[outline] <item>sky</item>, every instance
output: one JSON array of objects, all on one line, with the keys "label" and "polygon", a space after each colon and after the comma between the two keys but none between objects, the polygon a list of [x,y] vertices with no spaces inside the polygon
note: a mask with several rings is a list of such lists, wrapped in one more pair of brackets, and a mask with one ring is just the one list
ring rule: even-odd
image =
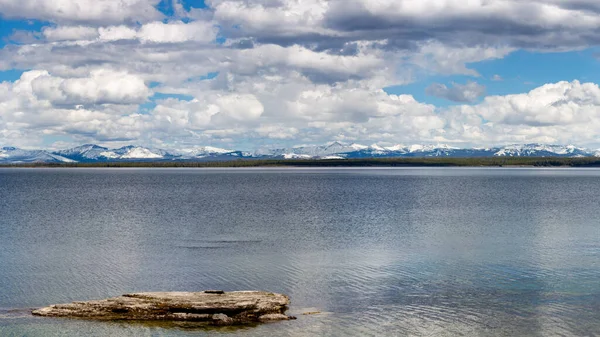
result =
[{"label": "sky", "polygon": [[400,144],[446,144],[461,147],[538,143],[600,148],[600,11],[598,0],[131,0],[0,0],[0,146],[59,149],[90,143],[113,147],[132,144],[167,149],[180,149],[209,146],[246,150],[334,142],[388,145]]}]

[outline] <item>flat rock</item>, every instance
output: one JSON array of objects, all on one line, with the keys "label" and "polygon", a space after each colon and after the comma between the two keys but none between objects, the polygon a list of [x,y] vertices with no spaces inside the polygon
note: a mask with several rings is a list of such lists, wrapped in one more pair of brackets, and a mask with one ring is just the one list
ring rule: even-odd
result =
[{"label": "flat rock", "polygon": [[108,299],[53,305],[31,311],[33,315],[51,317],[76,318],[100,320],[181,321],[205,323],[211,325],[235,325],[278,320],[288,320],[294,318],[285,314],[290,301],[286,295],[267,292],[253,291],[224,292],[211,290],[204,292],[155,292],[127,294]]}]

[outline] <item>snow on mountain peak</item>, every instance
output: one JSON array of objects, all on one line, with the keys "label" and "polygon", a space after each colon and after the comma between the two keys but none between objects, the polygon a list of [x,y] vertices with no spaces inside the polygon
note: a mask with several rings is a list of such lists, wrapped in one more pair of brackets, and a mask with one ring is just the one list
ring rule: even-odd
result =
[{"label": "snow on mountain peak", "polygon": [[209,146],[205,146],[204,149],[206,152],[213,153],[230,153],[235,151],[231,150],[220,148]]},{"label": "snow on mountain peak", "polygon": [[406,146],[401,144],[398,144],[393,146],[387,147],[384,149],[386,150],[394,152],[398,152],[400,151],[405,152],[407,151],[407,147]]},{"label": "snow on mountain peak", "polygon": [[354,143],[348,146],[353,149],[360,151],[358,150],[363,150],[369,148],[369,146],[362,145],[360,144]]},{"label": "snow on mountain peak", "polygon": [[418,144],[413,144],[408,147],[408,151],[412,153],[413,152],[421,152],[425,150],[426,148],[426,146]]},{"label": "snow on mountain peak", "polygon": [[235,151],[226,149],[209,146],[201,146],[203,147],[198,147],[186,149],[180,152],[186,155],[198,156],[212,154],[225,154],[235,152]]},{"label": "snow on mountain peak", "polygon": [[159,154],[155,153],[150,150],[146,148],[140,147],[133,147],[128,150],[125,154],[121,156],[121,158],[126,159],[154,159],[163,158],[163,156]]},{"label": "snow on mountain peak", "polygon": [[119,155],[111,151],[104,151],[99,153],[99,157],[109,158],[110,159],[114,159],[119,157]]},{"label": "snow on mountain peak", "polygon": [[101,155],[101,153],[109,149],[93,144],[85,144],[80,146],[69,149],[58,151],[53,153],[63,156],[70,157],[78,157],[88,159],[94,159]]},{"label": "snow on mountain peak", "polygon": [[283,158],[286,159],[309,159],[313,158],[309,155],[307,155],[292,153],[285,153],[287,154],[283,154]]},{"label": "snow on mountain peak", "polygon": [[387,147],[380,146],[376,143],[369,146],[362,145],[357,143],[347,144],[340,142],[332,142],[324,145],[309,145],[252,152],[243,152],[208,146],[200,146],[178,151],[169,151],[132,145],[114,149],[110,149],[92,144],[86,144],[66,150],[51,152],[40,150],[24,150],[12,147],[6,147],[0,148],[0,163],[67,162],[98,162],[135,160],[136,161],[177,160],[219,160],[241,158],[270,158],[303,159],[364,158],[376,157],[381,158],[408,157],[476,157],[508,156],[565,157],[586,157],[593,156],[600,157],[600,150],[588,150],[571,145],[521,144],[514,144],[501,147],[477,148],[457,148],[445,144],[431,145],[416,144],[405,146],[400,144]]},{"label": "snow on mountain peak", "polygon": [[56,154],[53,154],[43,150],[26,150],[13,147],[5,147],[0,150],[0,162],[19,163],[55,163],[59,162],[66,163],[75,162],[75,161]]},{"label": "snow on mountain peak", "polygon": [[534,144],[512,144],[499,149],[494,155],[497,156],[532,156],[536,155],[543,156],[552,156],[554,155],[565,156],[569,155],[574,156],[579,156],[588,154],[587,150],[583,148],[579,148],[575,146],[571,145],[564,146],[558,145]]}]

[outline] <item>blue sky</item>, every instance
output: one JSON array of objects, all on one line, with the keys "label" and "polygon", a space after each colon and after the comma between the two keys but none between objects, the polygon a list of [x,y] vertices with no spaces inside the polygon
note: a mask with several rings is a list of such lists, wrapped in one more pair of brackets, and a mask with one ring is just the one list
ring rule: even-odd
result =
[{"label": "blue sky", "polygon": [[[465,83],[469,81],[476,81],[486,86],[486,95],[506,95],[524,93],[547,83],[578,80],[582,82],[589,82],[600,83],[600,61],[598,57],[596,48],[591,48],[579,51],[559,52],[539,52],[519,50],[501,59],[486,61],[470,64],[469,67],[477,71],[480,75],[479,77],[460,75],[449,76],[437,75],[421,75],[411,84],[387,87],[386,91],[392,94],[411,94],[420,101],[440,106],[446,106],[454,104],[463,104],[459,102],[454,102],[426,94],[426,88],[434,82],[449,85],[453,83]],[[501,76],[500,80],[493,80],[496,75]]]},{"label": "blue sky", "polygon": [[249,149],[336,141],[386,145],[419,143],[473,146],[535,142],[600,147],[600,123],[599,54],[595,33],[600,27],[600,6],[596,1],[582,0],[575,6],[552,0],[542,0],[532,3],[510,0],[492,0],[485,4],[435,0],[424,0],[418,4],[409,0],[371,2],[363,0],[346,3],[317,0],[306,1],[228,0],[132,0],[124,3],[107,0],[75,0],[51,2],[39,0],[0,0],[0,145],[59,148],[88,143],[117,146],[131,143],[167,147],[195,147],[205,145]]}]

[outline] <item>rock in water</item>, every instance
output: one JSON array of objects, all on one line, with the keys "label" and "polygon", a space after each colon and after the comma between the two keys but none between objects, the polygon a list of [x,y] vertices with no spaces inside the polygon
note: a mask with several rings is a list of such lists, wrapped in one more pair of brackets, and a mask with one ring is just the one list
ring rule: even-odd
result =
[{"label": "rock in water", "polygon": [[52,317],[76,318],[102,320],[135,320],[146,321],[150,320],[199,322],[214,325],[234,325],[277,320],[288,320],[294,318],[285,314],[289,304],[289,298],[285,295],[267,292],[251,291],[228,292],[216,291],[204,292],[156,292],[127,294],[109,299],[53,305],[32,311],[33,315]]}]

